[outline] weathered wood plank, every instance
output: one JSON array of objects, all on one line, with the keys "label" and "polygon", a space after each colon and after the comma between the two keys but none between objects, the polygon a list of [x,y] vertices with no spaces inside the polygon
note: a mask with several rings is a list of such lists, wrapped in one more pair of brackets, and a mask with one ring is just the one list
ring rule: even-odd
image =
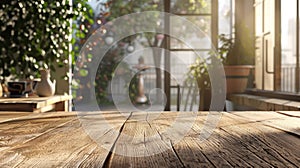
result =
[{"label": "weathered wood plank", "polygon": [[72,119],[75,119],[73,115],[68,115],[70,114],[66,115],[71,117],[54,117],[50,114],[47,115],[39,119],[36,117],[41,115],[35,115],[31,113],[31,115],[23,116],[14,118],[5,122],[0,123],[0,151],[2,151],[10,148],[15,146],[16,145],[24,143],[33,139],[41,135],[50,130],[55,128],[59,125],[63,124],[68,121]]},{"label": "weathered wood plank", "polygon": [[[201,148],[199,151],[199,148],[197,144],[190,138],[189,137],[185,138],[179,134],[176,133],[176,129],[175,131],[170,133],[172,134],[173,133],[179,139],[173,138],[171,142],[172,152],[176,154],[178,161],[176,162],[180,162],[182,163],[184,167],[213,167],[213,165],[203,154]],[[195,133],[191,130],[194,125],[194,123],[189,123],[195,119],[195,122],[199,122],[199,125],[203,124],[203,119],[201,116],[201,122],[200,120],[196,120],[197,118],[197,114],[193,113],[183,113],[179,116],[178,113],[162,113],[161,117],[155,120],[151,123],[152,127],[156,129],[159,133],[159,134],[164,135],[164,138],[169,137],[167,136],[173,137],[163,132],[167,131],[172,126],[174,126],[173,129],[180,128],[184,129],[189,130],[186,134],[186,135]]]},{"label": "weathered wood plank", "polygon": [[243,120],[247,122],[244,118],[234,115],[227,113],[225,119],[229,121],[226,121],[233,124],[228,126],[221,127],[221,129],[232,135],[234,138],[247,147],[247,149],[265,161],[269,164],[276,167],[296,167],[297,163],[300,163],[299,157],[300,153],[294,149],[300,149],[299,142],[300,142],[299,138],[285,133],[281,131],[256,122],[248,121],[248,124],[234,124],[238,120]]},{"label": "weathered wood plank", "polygon": [[[200,133],[203,128],[203,123],[205,122],[205,118],[207,114],[199,113],[196,124],[193,126],[194,134],[189,134],[190,139],[187,141],[194,145],[194,151],[201,151],[208,160],[216,167],[239,167],[264,166],[265,164],[258,163],[253,162],[249,162],[245,157],[251,158],[259,161],[259,158],[258,158],[247,151],[244,146],[238,143],[230,137],[230,135],[225,133],[218,129],[216,129],[212,135],[208,139],[204,141],[200,141]],[[222,124],[222,119],[221,122]]]},{"label": "weathered wood plank", "polygon": [[[1,154],[9,151],[13,148],[19,145],[23,145],[28,142],[33,140],[38,137],[58,127],[63,125],[67,122],[73,119],[74,121],[74,116],[70,118],[63,117],[61,118],[53,118],[55,117],[49,118],[44,118],[38,119],[34,117],[36,119],[32,120],[32,115],[29,116],[31,117],[23,117],[15,118],[15,120],[9,120],[8,122],[2,123],[0,125],[3,129],[0,132],[0,142],[1,146],[0,151]],[[0,160],[3,159],[8,160],[17,155],[17,153],[13,153],[16,154],[16,155],[12,155],[10,154],[6,157],[3,155]],[[6,163],[2,160],[0,163]]]},{"label": "weathered wood plank", "polygon": [[[254,140],[260,145],[252,145],[251,138],[256,138],[256,134],[251,134],[253,132],[248,132],[249,134],[244,136],[240,131],[239,134],[235,134],[233,130],[228,131],[227,128],[234,127],[239,130],[241,124],[248,129],[249,123],[251,127],[266,127],[258,123],[250,122],[244,119],[236,120],[232,121],[226,117],[224,122],[222,119],[221,124],[227,129],[221,128],[216,130],[214,134],[205,142],[200,142],[199,139],[194,137],[199,131],[199,130],[203,125],[203,115],[200,115],[199,119],[193,127],[193,130],[198,130],[197,132],[192,133],[191,138],[188,134],[182,141],[174,145],[171,141],[172,150],[168,150],[160,154],[156,155],[156,157],[163,158],[169,154],[167,153],[174,153],[175,157],[174,162],[183,164],[178,166],[194,167],[199,165],[212,167],[212,165],[218,167],[261,167],[282,166],[287,165],[292,167],[296,165],[292,164],[292,163],[297,161],[294,156],[291,162],[277,154],[280,153],[280,148],[276,148],[277,152],[272,153],[272,148],[261,142],[261,140]],[[171,126],[177,116],[177,113],[163,113],[160,118],[156,119],[151,125],[151,128],[156,129],[159,134]],[[117,167],[122,165],[133,166],[140,165],[135,161],[139,160],[142,165],[153,165],[159,161],[154,162],[147,156],[148,161],[143,161],[143,159],[129,159],[126,157],[119,155],[115,156],[111,159],[114,164],[108,166]],[[124,130],[134,130],[130,133],[136,132],[135,128],[141,128],[142,126],[135,123],[134,125]],[[171,166],[166,162],[159,162],[160,165]],[[123,147],[124,151],[127,147],[125,144]],[[126,140],[130,142],[131,138]],[[274,118],[271,115],[270,118]]]},{"label": "weathered wood plank", "polygon": [[263,111],[269,110],[273,111],[284,110],[299,110],[300,106],[300,102],[287,100],[284,99],[272,98],[265,97],[247,94],[234,94],[229,97],[229,101],[230,100],[236,104],[239,105],[243,106],[247,106],[252,107],[259,110],[265,110]]},{"label": "weathered wood plank", "polygon": [[[89,121],[91,118],[86,118],[88,122],[84,125],[84,127],[88,133],[98,145],[98,148],[95,148],[87,157],[87,158],[80,163],[80,167],[102,167],[109,158],[106,157],[110,157],[110,151],[112,150],[117,138],[118,138],[123,126],[125,121],[127,120],[130,115],[130,113],[123,115],[125,114],[121,114],[118,112],[102,112],[102,114],[100,118],[98,112],[98,116],[95,112],[91,113],[96,115],[91,116],[93,120],[95,120],[93,124]],[[82,120],[84,124],[84,122],[86,121]],[[103,122],[107,122],[106,124]]]},{"label": "weathered wood plank", "polygon": [[[195,117],[195,122],[189,132],[188,132],[186,137],[185,137],[180,141],[175,144],[172,144],[173,147],[181,161],[185,167],[215,167],[215,165],[205,156],[203,152],[205,150],[199,146],[197,142],[199,139],[199,132],[194,131],[194,127],[198,128],[202,128],[205,120],[203,116],[207,115],[207,111],[203,113],[199,113],[196,115],[191,114],[190,117]],[[177,116],[178,115],[171,115],[165,114],[164,120],[165,119],[167,119],[170,123],[171,119],[173,122]],[[160,132],[162,128],[161,128],[159,124],[154,124],[156,125],[152,127],[156,127]],[[183,124],[186,122],[191,122],[188,120],[180,120],[181,124]],[[224,163],[221,163],[223,166],[228,165],[227,163],[223,164]],[[225,161],[223,162],[227,162],[220,158],[220,162]],[[161,121],[163,124],[163,120]],[[158,122],[160,121],[155,121]]]},{"label": "weathered wood plank", "polygon": [[[77,119],[72,120],[64,125],[61,125],[39,136],[24,143],[18,144],[8,150],[0,152],[1,158],[1,163],[7,166],[29,167],[30,166],[40,167],[59,166],[77,166],[83,163],[88,157],[94,151],[98,148],[98,155],[100,150],[100,156],[103,163],[109,151],[103,148],[99,148],[97,144],[86,134],[84,128],[81,126],[84,125],[90,129],[92,129],[94,125],[95,130],[89,130],[98,132],[97,129],[102,129],[101,126],[97,124],[99,118],[92,114],[87,114],[89,115],[80,117],[85,118],[88,122],[81,121],[81,122]],[[112,145],[114,142],[114,136],[108,132],[109,140],[105,145]],[[122,123],[124,117],[117,114],[113,117],[121,119],[119,125],[124,123]],[[117,122],[117,119],[113,120]],[[88,127],[90,124],[92,127]],[[113,123],[117,125],[119,124]]]},{"label": "weathered wood plank", "polygon": [[[20,112],[11,112],[17,114],[16,116],[10,117],[12,118],[7,118],[0,121],[0,125],[2,123],[15,122],[27,120],[31,120],[40,119],[45,118],[43,119],[52,118],[58,118],[72,116],[77,116],[77,113],[73,112],[58,112],[52,113],[54,112],[44,113],[38,113]],[[19,114],[21,114],[22,115],[17,115]],[[0,114],[2,113],[1,111]],[[10,113],[9,111],[8,113]]]},{"label": "weathered wood plank", "polygon": [[203,142],[199,137],[207,117],[207,112],[192,113],[164,112],[136,112],[130,113],[108,112],[93,112],[75,113],[54,112],[56,113],[33,114],[27,115],[23,113],[17,114],[11,114],[11,118],[0,115],[0,144],[4,147],[0,151],[0,167],[276,167],[298,167],[300,162],[300,154],[297,149],[300,149],[300,141],[299,136],[290,133],[299,127],[299,117],[273,112],[247,112],[223,113],[220,122],[212,135]]},{"label": "weathered wood plank", "polygon": [[262,112],[264,111],[260,112],[249,112],[245,113],[241,112],[233,112],[232,114],[243,117],[244,118],[250,121],[257,122],[261,122],[262,124],[270,126],[275,128],[280,129],[287,132],[300,136],[300,118],[291,116],[296,114],[295,113],[290,115],[284,115],[280,113],[276,112],[271,112],[273,111],[267,112]]},{"label": "weathered wood plank", "polygon": [[162,167],[181,167],[183,166],[179,161],[172,149],[171,143],[167,140],[163,140],[160,136],[157,131],[153,129],[151,124],[149,123],[149,119],[153,116],[159,116],[159,114],[154,112],[144,113],[140,113],[136,112],[126,121],[120,136],[116,143],[113,153],[106,166],[111,167],[148,167],[149,165],[153,166]]},{"label": "weathered wood plank", "polygon": [[7,112],[4,111],[0,112],[0,123],[4,121],[11,120],[18,117],[30,115],[30,113],[26,112]]},{"label": "weathered wood plank", "polygon": [[[14,166],[23,167],[27,167],[31,166],[40,167],[48,166],[52,167],[53,166],[57,166],[63,163],[67,160],[69,155],[72,155],[73,151],[75,153],[82,148],[82,144],[78,140],[82,140],[86,141],[89,139],[83,139],[82,136],[77,137],[73,137],[73,135],[77,136],[80,128],[80,124],[77,120],[73,120],[73,121],[58,129],[50,131],[46,134],[44,134],[23,144],[16,145],[8,150],[1,152],[1,155],[5,158],[9,158],[13,156],[13,158],[7,161],[1,162],[5,166],[16,167]],[[71,131],[70,127],[76,130]],[[80,144],[73,144],[74,141]],[[64,142],[67,138],[69,142]],[[85,132],[79,132],[82,134]],[[90,143],[93,141],[87,141]],[[72,150],[69,149],[72,148]],[[17,157],[14,156],[17,155]]]},{"label": "weathered wood plank", "polygon": [[299,119],[300,115],[300,111],[277,111],[277,113],[278,113],[292,117],[298,117]]},{"label": "weathered wood plank", "polygon": [[[46,97],[38,97],[18,98],[0,98],[0,111],[19,111],[38,112],[42,112],[49,111],[55,109],[56,104],[58,104],[61,102],[65,102],[72,99],[72,96],[66,95],[54,95],[56,96]],[[64,111],[67,109],[63,109]]]}]

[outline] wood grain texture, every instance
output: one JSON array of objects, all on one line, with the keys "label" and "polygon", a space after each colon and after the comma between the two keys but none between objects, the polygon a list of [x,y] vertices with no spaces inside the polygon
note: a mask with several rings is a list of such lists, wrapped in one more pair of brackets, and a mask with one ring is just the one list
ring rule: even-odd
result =
[{"label": "wood grain texture", "polygon": [[[230,134],[251,152],[263,160],[267,163],[275,167],[298,167],[300,162],[299,157],[299,153],[296,149],[300,149],[299,138],[300,137],[292,135],[270,126],[262,124],[256,124],[261,122],[253,122],[246,119],[248,118],[242,118],[235,115],[226,115],[229,117],[226,117],[232,125],[228,127],[224,127],[221,129]],[[235,125],[234,122],[238,120],[243,120],[249,124],[243,124]],[[273,114],[272,112],[268,115]],[[252,114],[248,116],[253,116]]]},{"label": "wood grain texture", "polygon": [[18,98],[0,98],[0,111],[19,111],[40,113],[54,110],[59,111],[68,111],[68,101],[72,99],[72,96],[66,95],[54,95],[56,96],[46,97],[38,97]]},{"label": "wood grain texture", "polygon": [[248,112],[220,112],[222,117],[210,138],[202,141],[200,137],[208,116],[209,112],[133,112],[123,113],[106,111],[108,112],[60,112],[33,114],[35,113],[0,113],[0,167],[300,167],[299,112],[262,112],[258,111]]},{"label": "wood grain texture", "polygon": [[[33,166],[38,167],[60,167],[69,166],[74,167],[83,164],[86,159],[94,152],[96,151],[99,165],[103,164],[109,150],[99,147],[86,133],[82,125],[86,119],[89,121],[86,126],[92,126],[97,124],[99,118],[95,117],[93,113],[85,113],[78,118],[76,114],[70,115],[70,113],[60,113],[59,118],[57,113],[44,113],[47,114],[44,118],[40,113],[40,118],[36,118],[36,115],[31,115],[27,118],[23,117],[22,119],[19,118],[14,121],[19,121],[18,124],[22,124],[21,127],[15,126],[15,127],[5,131],[1,131],[1,143],[6,145],[4,150],[0,151],[0,167],[29,167]],[[108,133],[106,134],[108,142],[105,144],[111,146],[114,142],[114,135]],[[119,114],[113,114],[115,121],[120,118],[120,126],[124,123],[123,119],[124,117]],[[9,136],[9,141],[4,139]],[[86,118],[82,120],[81,121],[80,118]],[[12,125],[12,121],[8,122]],[[12,142],[11,138],[15,138]],[[2,125],[6,124],[8,123],[3,123]],[[116,122],[115,125],[119,125]]]},{"label": "wood grain texture", "polygon": [[251,107],[255,109],[267,111],[268,110],[275,111],[284,110],[299,111],[300,107],[300,102],[296,101],[284,100],[286,99],[271,98],[260,96],[248,94],[234,94],[227,98],[229,99],[229,100],[238,105],[242,106],[246,106]]}]

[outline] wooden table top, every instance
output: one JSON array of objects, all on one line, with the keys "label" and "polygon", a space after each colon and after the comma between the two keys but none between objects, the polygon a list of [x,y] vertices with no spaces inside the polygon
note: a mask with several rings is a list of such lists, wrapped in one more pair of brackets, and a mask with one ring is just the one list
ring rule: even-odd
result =
[{"label": "wooden table top", "polygon": [[[181,113],[175,112],[135,112],[122,114],[118,112],[107,112],[90,112],[79,115],[75,112],[28,113],[16,112],[0,112],[0,167],[238,167],[300,167],[300,112],[222,112],[220,120],[212,135],[207,139],[203,141],[199,138],[206,124],[207,112],[194,113],[190,112]],[[180,132],[185,129],[190,130],[182,136]],[[192,120],[196,121],[190,125]]]}]

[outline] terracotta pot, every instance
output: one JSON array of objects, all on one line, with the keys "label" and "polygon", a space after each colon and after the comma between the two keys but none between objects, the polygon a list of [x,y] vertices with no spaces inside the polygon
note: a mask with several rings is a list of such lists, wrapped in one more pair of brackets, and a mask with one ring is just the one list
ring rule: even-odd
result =
[{"label": "terracotta pot", "polygon": [[250,75],[250,70],[254,68],[254,66],[248,65],[235,65],[233,66],[224,66],[226,78],[227,92],[227,96],[228,94],[239,93],[243,93],[247,87],[249,75]]}]

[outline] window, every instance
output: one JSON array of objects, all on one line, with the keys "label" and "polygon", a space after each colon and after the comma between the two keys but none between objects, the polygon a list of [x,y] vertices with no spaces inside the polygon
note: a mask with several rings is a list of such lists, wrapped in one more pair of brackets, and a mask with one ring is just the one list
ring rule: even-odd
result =
[{"label": "window", "polygon": [[297,74],[297,68],[299,70],[299,56],[299,42],[299,38],[296,37],[299,36],[298,20],[299,16],[298,0],[291,0],[287,3],[286,1],[281,1],[281,49],[282,47],[281,56],[281,91],[288,92],[299,92],[299,72]]},{"label": "window", "polygon": [[[177,89],[172,89],[171,86],[175,86],[179,85],[182,87],[184,87],[185,78],[188,71],[189,65],[195,62],[196,58],[198,57],[195,51],[199,54],[204,58],[208,56],[208,52],[214,47],[216,47],[211,44],[211,40],[215,46],[217,43],[217,39],[219,34],[229,34],[231,37],[233,33],[233,24],[234,20],[233,18],[234,0],[198,0],[194,1],[176,0],[171,0],[169,8],[171,13],[185,18],[191,22],[199,27],[210,39],[205,37],[201,38],[193,38],[194,34],[190,31],[188,31],[188,25],[183,25],[180,27],[173,28],[175,27],[172,25],[177,25],[171,17],[170,20],[170,26],[172,29],[172,31],[176,31],[176,34],[180,34],[185,37],[189,37],[194,45],[192,46],[197,46],[197,48],[191,48],[179,40],[171,37],[168,45],[170,51],[169,58],[170,56],[169,65],[166,66],[170,68],[171,74],[174,75],[174,78],[170,77],[170,86],[165,88],[170,89],[170,95],[167,94],[170,100],[170,104],[171,110],[175,110],[176,108]],[[187,90],[181,97],[187,97],[192,95],[183,95],[188,94]],[[196,103],[194,107],[188,109],[197,110]],[[180,110],[185,110],[183,106]],[[164,62],[168,64],[168,60]],[[193,102],[185,102],[190,104]],[[168,80],[167,76],[165,79]],[[168,83],[167,81],[164,82]]]},{"label": "window", "polygon": [[299,0],[292,0],[288,1],[280,0],[256,0],[254,5],[256,14],[255,18],[256,28],[256,64],[255,75],[256,87],[263,90],[278,91],[282,92],[299,93],[300,89],[299,57]]}]

